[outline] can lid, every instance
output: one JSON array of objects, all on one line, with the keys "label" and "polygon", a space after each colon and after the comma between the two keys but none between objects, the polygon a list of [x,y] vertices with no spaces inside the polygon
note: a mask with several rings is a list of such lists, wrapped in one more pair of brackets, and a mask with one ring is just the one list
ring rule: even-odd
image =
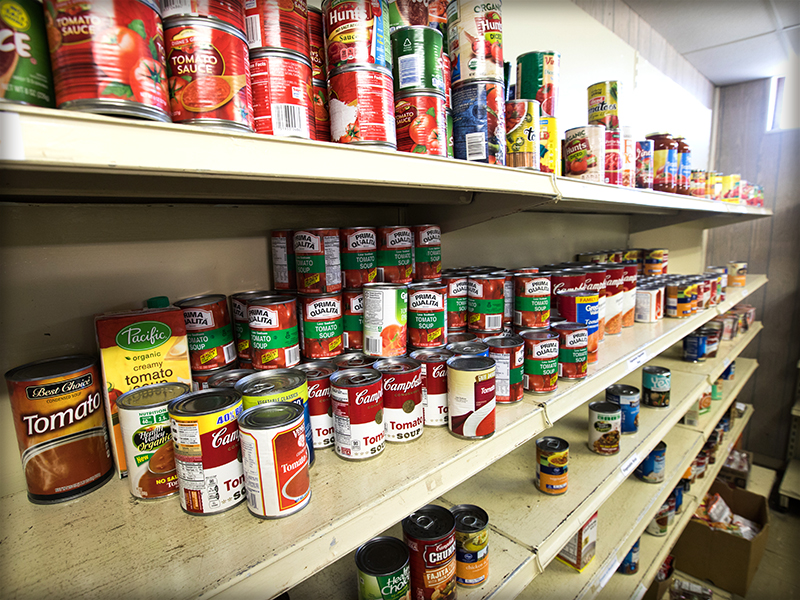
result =
[{"label": "can lid", "polygon": [[446,346],[446,349],[457,355],[475,355],[485,353],[488,349],[488,345],[483,341],[478,339],[466,341],[451,343]]},{"label": "can lid", "polygon": [[543,450],[551,452],[563,452],[569,450],[569,445],[566,440],[553,436],[546,436],[538,439],[536,442],[537,447]]},{"label": "can lid", "polygon": [[392,358],[387,358],[376,361],[372,366],[372,368],[381,373],[396,373],[411,372],[419,370],[421,367],[420,363],[412,358],[400,357],[394,357]]},{"label": "can lid", "polygon": [[656,446],[653,451],[658,451],[662,452],[666,451],[667,447],[666,443],[664,441],[660,441]]},{"label": "can lid", "polygon": [[558,334],[547,328],[531,328],[529,329],[522,330],[517,333],[524,339],[541,341],[548,340],[558,339]]},{"label": "can lid", "polygon": [[340,387],[354,387],[371,384],[381,380],[381,373],[371,368],[349,368],[338,371],[331,375],[331,383]]},{"label": "can lid", "polygon": [[409,550],[405,543],[395,537],[381,536],[370,540],[357,549],[355,558],[357,569],[364,574],[372,576],[381,576],[396,573],[409,563]]},{"label": "can lid", "polygon": [[183,308],[204,306],[217,303],[222,300],[226,300],[226,296],[221,294],[212,294],[208,295],[201,295],[182,299],[174,302],[174,305]]},{"label": "can lid", "polygon": [[304,407],[299,404],[283,402],[272,402],[274,403],[258,404],[248,409],[241,414],[238,420],[239,426],[251,429],[269,429],[279,427],[290,423],[303,415],[304,411]]},{"label": "can lid", "polygon": [[477,337],[474,333],[468,332],[458,332],[454,333],[450,333],[447,337],[448,344],[472,341],[477,339]]},{"label": "can lid", "polygon": [[475,505],[467,504],[454,506],[451,510],[455,520],[456,531],[466,533],[475,533],[483,530],[488,526],[489,518],[485,510]]},{"label": "can lid", "polygon": [[651,374],[662,375],[670,375],[670,370],[666,368],[658,366],[645,366],[642,370],[647,373]]},{"label": "can lid", "polygon": [[261,297],[262,296],[277,295],[280,293],[273,290],[249,290],[235,293],[229,296],[233,299],[241,301],[246,301],[251,298]]},{"label": "can lid", "polygon": [[518,347],[524,345],[524,340],[517,335],[510,335],[508,336],[500,335],[487,338],[483,341],[491,348],[499,348]]},{"label": "can lid", "polygon": [[387,283],[374,282],[372,283],[367,283],[362,285],[362,290],[376,289],[399,290],[403,289],[407,289],[407,284]]},{"label": "can lid", "polygon": [[563,321],[553,324],[553,320],[551,317],[551,328],[559,330],[570,331],[586,330],[587,328],[586,324],[575,322]]},{"label": "can lid", "polygon": [[144,386],[131,390],[121,395],[116,402],[119,409],[133,409],[148,406],[157,406],[166,404],[190,391],[190,387],[184,383],[176,382],[168,382]]},{"label": "can lid", "polygon": [[5,373],[6,380],[15,382],[24,381],[31,381],[53,377],[67,375],[91,367],[97,363],[97,358],[86,355],[73,355],[42,360],[30,363],[11,369]]},{"label": "can lid", "polygon": [[455,529],[455,519],[452,513],[445,508],[437,505],[426,505],[416,511],[407,517],[402,522],[403,530],[405,534],[418,540],[437,540],[451,535]]},{"label": "can lid", "polygon": [[169,405],[169,413],[173,415],[188,416],[201,415],[213,413],[235,405],[241,401],[241,394],[237,391],[233,389],[210,388],[208,389],[187,393],[173,400]]},{"label": "can lid", "polygon": [[[640,396],[640,390],[634,386],[623,384],[616,384],[606,388],[606,392],[609,393],[621,396]],[[612,402],[614,400],[608,400]]]},{"label": "can lid", "polygon": [[411,358],[423,363],[434,362],[446,362],[446,360],[454,356],[452,352],[446,349],[421,349],[415,351],[410,354]]},{"label": "can lid", "polygon": [[331,360],[339,369],[347,368],[367,366],[371,365],[378,360],[378,357],[365,355],[363,352],[356,351],[354,352],[348,352],[335,357]]},{"label": "can lid", "polygon": [[146,308],[165,308],[170,306],[170,302],[168,296],[156,296],[146,300]]},{"label": "can lid", "polygon": [[233,388],[242,395],[251,396],[264,396],[283,391],[287,391],[296,388],[306,382],[306,378],[305,373],[297,369],[291,368],[284,368],[257,372],[239,380]]},{"label": "can lid", "polygon": [[484,356],[458,356],[458,355],[448,359],[447,366],[457,370],[466,371],[478,371],[496,367],[496,363],[494,359]]},{"label": "can lid", "polygon": [[265,292],[267,293],[251,296],[246,298],[247,306],[269,306],[277,304],[282,304],[292,302],[296,302],[296,297],[288,295],[284,293],[280,294],[276,292]]},{"label": "can lid", "polygon": [[620,413],[621,410],[619,405],[611,402],[601,401],[589,403],[589,409],[595,412],[611,414],[616,413]]},{"label": "can lid", "polygon": [[210,388],[233,388],[238,381],[257,372],[255,369],[232,369],[215,374],[208,378],[207,383]]},{"label": "can lid", "polygon": [[334,362],[326,360],[316,360],[298,365],[293,367],[305,373],[307,380],[311,381],[328,377],[339,369],[338,367]]}]

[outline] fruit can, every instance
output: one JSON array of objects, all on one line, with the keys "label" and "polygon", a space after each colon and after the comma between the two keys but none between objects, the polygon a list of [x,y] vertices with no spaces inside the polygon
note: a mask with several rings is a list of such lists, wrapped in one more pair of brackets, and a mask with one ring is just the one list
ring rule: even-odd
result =
[{"label": "fruit can", "polygon": [[306,0],[282,0],[278,2],[271,0],[246,0],[247,42],[250,49],[269,48],[286,50],[296,54],[308,60],[310,56],[308,28],[308,12]]},{"label": "fruit can", "polygon": [[543,328],[543,330],[528,330],[520,332],[520,336],[524,339],[525,346],[524,351],[524,370],[523,381],[525,390],[540,394],[554,392],[557,388],[559,365],[559,334]]},{"label": "fruit can", "polygon": [[245,34],[245,2],[241,0],[167,0],[163,3],[162,19],[183,16],[198,16],[223,21]]},{"label": "fruit can", "polygon": [[451,512],[443,507],[435,505],[426,505],[402,520],[403,535],[410,554],[411,576],[411,598],[427,600],[456,600],[456,561],[455,518]]},{"label": "fruit can", "polygon": [[311,139],[330,142],[330,122],[327,81],[323,80],[318,80],[314,79],[312,82],[312,101],[314,112],[314,126],[311,132]]},{"label": "fruit can", "polygon": [[522,400],[524,392],[523,385],[524,350],[524,341],[520,336],[513,335],[511,336],[495,336],[487,338],[485,342],[489,347],[489,357],[495,361],[496,371],[496,403],[513,403]]},{"label": "fruit can", "polygon": [[538,490],[549,495],[561,495],[566,493],[568,489],[568,477],[569,445],[567,441],[557,437],[548,436],[536,439],[536,476],[535,483]]},{"label": "fruit can", "polygon": [[[56,106],[63,109],[140,118],[170,122],[170,108],[164,50],[160,40],[165,39],[160,15],[155,5],[137,1],[114,3],[103,0],[46,0],[44,10],[54,82]],[[136,23],[136,29],[127,26]]]},{"label": "fruit can", "polygon": [[617,570],[617,572],[626,575],[631,575],[638,572],[640,559],[640,539],[637,540],[623,560]]},{"label": "fruit can", "polygon": [[447,325],[448,331],[457,331],[467,328],[467,297],[468,293],[467,276],[458,274],[442,275],[442,280],[447,286]]},{"label": "fruit can", "polygon": [[[479,339],[475,336],[475,339],[447,343],[446,349],[450,351],[456,356],[476,356],[489,357],[489,347],[483,340]],[[474,336],[475,334],[470,334]]]},{"label": "fruit can", "polygon": [[559,336],[558,378],[566,380],[582,380],[588,375],[588,334],[587,327],[581,323],[565,321],[550,326]]},{"label": "fruit can", "polygon": [[376,231],[374,227],[348,227],[339,229],[343,287],[353,289],[360,288],[363,284],[374,282],[377,276],[377,242]]},{"label": "fruit can", "polygon": [[556,118],[554,117],[542,117],[540,120],[540,171],[544,172],[553,173],[559,177],[561,174],[561,147]]},{"label": "fruit can", "polygon": [[[42,2],[34,0],[17,0],[0,5],[0,39],[5,40],[2,48],[3,64],[3,75],[0,79],[0,101],[13,102],[51,108],[55,107],[55,96],[48,44],[48,31],[45,25],[45,15]],[[48,11],[47,18],[52,21],[54,15]]]},{"label": "fruit can", "polygon": [[414,235],[411,227],[401,226],[382,226],[377,229],[378,243],[377,259],[378,271],[377,280],[388,283],[405,284],[410,283],[413,279],[412,275],[414,260]]},{"label": "fruit can", "polygon": [[367,284],[363,287],[364,323],[363,331],[364,337],[364,353],[370,356],[387,357],[402,356],[406,353],[408,314],[408,289],[406,285],[382,283]]},{"label": "fruit can", "polygon": [[300,340],[301,354],[307,360],[331,358],[342,353],[343,347],[343,326],[342,293],[332,293],[331,294],[299,295],[298,300],[298,327]]},{"label": "fruit can", "polygon": [[413,275],[415,281],[437,281],[441,279],[441,229],[439,225],[431,224],[414,225],[412,229],[414,236],[414,264]]},{"label": "fruit can", "polygon": [[606,312],[606,279],[607,269],[603,266],[597,265],[593,265],[582,268],[585,272],[585,288],[590,291],[594,291],[598,293],[598,341],[603,343],[605,334]]},{"label": "fruit can", "polygon": [[179,490],[168,406],[172,400],[190,391],[190,387],[182,383],[171,382],[144,386],[125,393],[117,399],[118,414],[123,438],[131,494],[136,498],[147,499],[161,498],[177,494]]},{"label": "fruit can", "polygon": [[461,356],[457,355],[447,360],[448,398],[448,411],[449,429],[455,436],[467,439],[481,439],[493,435],[495,430],[496,384],[495,376],[496,372],[495,361],[487,356]]},{"label": "fruit can", "polygon": [[339,369],[333,362],[325,360],[315,360],[296,366],[297,369],[305,373],[308,387],[308,399],[310,423],[312,429],[313,447],[319,449],[334,446],[334,428],[332,412],[330,389],[330,376]]},{"label": "fruit can", "polygon": [[303,294],[315,294],[339,292],[342,288],[339,236],[339,230],[334,228],[311,228],[294,231],[293,240],[297,274],[297,291]]},{"label": "fruit can", "polygon": [[402,92],[432,92],[438,95],[445,96],[445,85],[441,59],[441,55],[443,51],[443,36],[437,29],[419,25],[398,27],[391,32],[392,53],[395,93]]},{"label": "fruit can", "polygon": [[468,295],[467,305],[468,317],[468,326],[470,330],[494,331],[499,332],[503,330],[503,318],[505,307],[505,277],[501,275],[485,274],[469,275],[467,283]]},{"label": "fruit can", "polygon": [[645,189],[653,189],[653,140],[636,141],[635,176],[635,182],[636,188]]},{"label": "fruit can", "polygon": [[395,116],[397,143],[397,151],[434,155],[445,156],[447,151],[446,143],[447,135],[446,109],[443,95],[429,92],[403,92],[395,97]]},{"label": "fruit can", "polygon": [[173,304],[182,309],[188,338],[190,362],[192,370],[197,371],[211,370],[226,366],[236,360],[237,355],[227,298],[223,295],[204,295],[181,299]]},{"label": "fruit can", "polygon": [[268,519],[288,516],[307,506],[311,497],[309,470],[309,450],[306,444],[305,427],[302,408],[296,404],[279,402],[249,408],[239,418],[242,462],[249,511],[255,516]]},{"label": "fruit can", "polygon": [[[216,128],[252,131],[254,127],[248,47],[243,34],[226,23],[199,17],[175,17],[168,21],[164,33],[172,122]],[[198,65],[206,65],[198,72]]]},{"label": "fruit can", "polygon": [[645,277],[652,276],[667,275],[668,271],[668,249],[650,249],[644,251],[644,259],[643,274]]},{"label": "fruit can", "polygon": [[729,262],[727,266],[727,285],[730,287],[744,287],[746,284],[746,278],[748,266],[747,262]]},{"label": "fruit can", "polygon": [[189,514],[206,515],[220,513],[236,506],[246,498],[244,475],[240,450],[238,421],[243,409],[241,393],[233,389],[208,389],[184,394],[171,401],[168,406],[182,509]]},{"label": "fruit can", "polygon": [[505,165],[505,150],[504,92],[502,82],[493,80],[470,80],[455,85],[452,93],[453,101],[453,124],[454,154],[457,159],[494,164]]},{"label": "fruit can", "polygon": [[636,298],[637,280],[637,264],[631,261],[623,263],[623,295],[622,328],[633,327],[635,319]]},{"label": "fruit can", "polygon": [[420,25],[427,26],[438,30],[446,39],[447,33],[447,0],[432,0],[428,2],[420,2],[413,0],[388,0],[390,27],[392,31],[400,27]]},{"label": "fruit can", "polygon": [[392,51],[390,39],[389,16],[387,0],[324,0],[322,4],[323,26],[328,75],[335,69],[355,64],[364,65],[373,65],[391,70],[392,66]]},{"label": "fruit can", "polygon": [[446,313],[447,293],[447,285],[440,283],[431,282],[429,283],[414,283],[409,285],[408,292],[408,345],[418,348],[438,348],[446,345],[447,333]]},{"label": "fruit can", "polygon": [[642,371],[643,378],[641,403],[646,406],[657,407],[668,407],[670,402],[671,378],[671,374],[670,370],[662,367],[654,366],[645,366]]},{"label": "fruit can", "polygon": [[311,85],[311,65],[308,60],[290,52],[259,49],[250,52],[250,64],[253,110],[255,127],[255,132],[260,134],[311,139],[311,130],[316,128]]},{"label": "fruit can", "polygon": [[598,183],[602,183],[604,179],[604,171],[606,147],[605,130],[603,125],[590,125],[570,129],[565,132],[565,176]]},{"label": "fruit can", "polygon": [[511,167],[540,170],[540,110],[538,101],[533,100],[515,99],[505,102],[506,154],[506,164]]},{"label": "fruit can", "polygon": [[603,267],[606,267],[606,290],[605,295],[606,299],[605,312],[605,334],[610,335],[616,335],[621,333],[622,325],[622,318],[624,303],[624,266],[617,264],[608,263]]},{"label": "fruit can", "polygon": [[657,321],[660,301],[660,289],[656,287],[647,285],[637,287],[636,292],[635,322],[653,323]]},{"label": "fruit can", "polygon": [[383,417],[385,428],[385,440],[392,442],[403,442],[414,441],[422,435],[424,420],[422,400],[422,383],[421,364],[414,359],[401,357],[383,359],[375,362],[371,367],[382,374],[383,403],[384,407]]},{"label": "fruit can", "polygon": [[256,373],[256,370],[251,368],[239,368],[237,369],[227,369],[209,377],[207,380],[207,388],[233,388],[237,382],[243,378]]},{"label": "fruit can", "polygon": [[617,185],[622,185],[622,142],[619,130],[605,130],[605,137],[604,174],[604,182],[608,184]]},{"label": "fruit can", "polygon": [[450,2],[447,8],[448,37],[448,50],[451,62],[452,83],[487,78],[503,81],[504,74],[501,2],[483,2],[479,0],[456,0]]},{"label": "fruit can", "polygon": [[624,435],[637,433],[639,425],[640,400],[641,396],[639,389],[633,386],[622,384],[615,384],[606,388],[605,395],[606,401],[619,405],[622,413],[621,432]]},{"label": "fruit can", "polygon": [[455,519],[456,561],[456,584],[463,587],[477,587],[482,585],[488,580],[489,568],[489,533],[488,526],[489,520],[487,512],[476,505],[462,504],[450,509]]},{"label": "fruit can", "polygon": [[558,99],[560,95],[560,53],[551,51],[536,51],[518,55],[516,62],[516,77],[515,94],[516,98],[533,98],[540,103],[541,117],[555,117],[558,106]]},{"label": "fruit can", "polygon": [[621,422],[622,418],[619,406],[609,402],[591,402],[589,406],[589,430],[588,446],[591,451],[604,455],[613,455],[619,453],[620,447]]},{"label": "fruit can", "polygon": [[586,290],[561,292],[558,297],[558,304],[559,314],[568,321],[579,323],[585,325],[587,333],[587,345],[588,361],[592,363],[598,361],[599,331],[598,306],[599,296],[597,292]]},{"label": "fruit can", "polygon": [[385,445],[385,427],[383,421],[383,394],[381,373],[371,368],[346,368],[331,375],[330,382],[334,425],[335,453],[344,459],[361,460],[371,458],[383,452]]},{"label": "fruit can", "polygon": [[451,351],[445,349],[425,350],[427,349],[413,351],[410,356],[421,364],[422,385],[422,401],[425,426],[443,426],[448,423],[447,384],[447,360],[454,355]]},{"label": "fruit can", "polygon": [[325,54],[322,10],[312,6],[307,6],[308,15],[307,20],[309,44],[309,56],[312,66],[312,79],[316,80],[323,81],[327,78],[327,69],[325,61]]},{"label": "fruit can", "polygon": [[248,304],[248,300],[272,294],[269,290],[252,290],[233,294],[229,297],[230,301],[231,311],[233,315],[233,326],[234,338],[236,345],[238,359],[252,360],[251,349],[251,332],[249,323]]},{"label": "fruit can", "polygon": [[648,483],[663,483],[666,470],[665,466],[666,452],[667,447],[664,441],[660,441],[652,451],[648,455],[636,468],[634,472],[637,478]]},{"label": "fruit can", "polygon": [[605,81],[588,86],[588,122],[591,124],[597,124],[604,125],[607,130],[615,130],[619,129],[618,107],[618,91],[619,83],[616,81]]},{"label": "fruit can", "polygon": [[296,299],[290,296],[268,295],[251,298],[246,302],[250,333],[250,353],[253,369],[260,370],[287,368],[300,363],[300,354]]},{"label": "fruit can", "polygon": [[330,73],[328,82],[331,141],[342,143],[381,145],[392,148],[397,146],[394,99],[391,74],[380,68],[359,66],[336,69]]},{"label": "fruit can", "polygon": [[381,536],[370,540],[357,549],[355,559],[357,569],[358,589],[357,600],[410,600],[410,590],[411,572],[409,560],[409,550],[405,543],[395,537]]},{"label": "fruit can", "polygon": [[342,294],[343,310],[343,349],[345,352],[353,350],[363,350],[363,293],[361,289],[356,290],[344,290]]},{"label": "fruit can", "polygon": [[273,281],[273,286],[275,290],[293,290],[297,288],[296,261],[293,239],[293,230],[287,229],[271,230],[272,271]]},{"label": "fruit can", "polygon": [[103,385],[96,357],[76,355],[38,361],[9,370],[5,375],[23,471],[26,479],[28,499],[34,504],[50,504],[70,500],[86,494],[100,487],[110,479],[113,473],[113,467],[103,407]]}]

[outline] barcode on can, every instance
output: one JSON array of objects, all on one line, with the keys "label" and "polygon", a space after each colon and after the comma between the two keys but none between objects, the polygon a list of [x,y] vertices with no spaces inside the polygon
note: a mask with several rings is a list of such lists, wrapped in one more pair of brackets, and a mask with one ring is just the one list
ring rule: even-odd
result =
[{"label": "barcode on can", "polygon": [[366,337],[364,339],[366,354],[380,355],[382,351],[382,338]]},{"label": "barcode on can", "polygon": [[285,349],[286,363],[286,367],[297,365],[300,361],[300,350],[298,345]]},{"label": "barcode on can", "polygon": [[399,87],[402,89],[410,87],[418,87],[422,86],[420,58],[416,55],[403,56],[398,57]]},{"label": "barcode on can", "polygon": [[487,158],[486,151],[486,137],[484,132],[473,132],[465,135],[466,149],[466,159],[469,161],[485,160]]},{"label": "barcode on can", "polygon": [[245,19],[246,34],[249,48],[259,48],[262,44],[260,20],[260,15],[254,15],[252,16],[246,16]]},{"label": "barcode on can", "polygon": [[486,314],[485,317],[485,324],[486,330],[498,330],[502,329],[503,321],[503,315],[500,314],[496,315],[490,315]]},{"label": "barcode on can", "polygon": [[231,342],[230,344],[223,346],[223,350],[224,360],[226,364],[233,362],[237,357],[237,351],[235,343]]},{"label": "barcode on can", "polygon": [[276,104],[271,105],[273,131],[274,135],[285,136],[301,135],[307,136],[309,132],[306,112],[303,107],[290,104]]}]

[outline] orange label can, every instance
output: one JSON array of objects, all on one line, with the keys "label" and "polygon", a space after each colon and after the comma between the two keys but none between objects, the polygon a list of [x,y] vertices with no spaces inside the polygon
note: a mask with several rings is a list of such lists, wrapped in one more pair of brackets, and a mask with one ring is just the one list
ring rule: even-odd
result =
[{"label": "orange label can", "polygon": [[551,495],[560,495],[566,493],[568,486],[568,472],[569,444],[565,440],[555,437],[544,437],[536,440],[536,486],[541,492]]},{"label": "orange label can", "polygon": [[488,515],[484,509],[474,505],[465,504],[456,506],[451,509],[456,523],[455,537],[456,543],[456,581],[459,586],[466,587],[478,587],[487,581],[489,572],[489,546]]}]

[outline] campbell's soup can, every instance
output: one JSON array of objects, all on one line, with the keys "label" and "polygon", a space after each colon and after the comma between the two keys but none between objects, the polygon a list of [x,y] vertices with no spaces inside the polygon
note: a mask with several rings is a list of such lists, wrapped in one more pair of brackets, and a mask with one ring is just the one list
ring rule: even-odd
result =
[{"label": "campbell's soup can", "polygon": [[542,117],[555,117],[557,108],[560,89],[560,53],[551,51],[536,51],[519,55],[516,60],[516,75],[515,98],[532,98],[540,103]]},{"label": "campbell's soup can", "polygon": [[441,229],[439,225],[430,224],[412,226],[414,238],[414,263],[413,276],[415,281],[424,281],[439,280],[441,276]]},{"label": "campbell's soup can", "polygon": [[559,334],[559,351],[558,374],[559,379],[572,380],[582,380],[588,375],[588,332],[586,324],[566,321],[552,325],[551,329]]},{"label": "campbell's soup can", "polygon": [[223,295],[204,295],[183,299],[173,303],[182,309],[187,332],[191,368],[195,371],[211,370],[226,366],[236,360],[237,355],[227,298]]},{"label": "campbell's soup can", "polygon": [[511,167],[540,170],[540,109],[538,100],[514,99],[505,102],[506,154],[506,164]]},{"label": "campbell's soup can", "polygon": [[522,400],[524,391],[523,380],[524,354],[524,342],[521,337],[513,335],[511,336],[495,336],[486,338],[485,342],[489,347],[489,357],[495,361],[496,371],[496,403],[513,403]]},{"label": "campbell's soup can", "polygon": [[413,92],[404,92],[395,96],[395,116],[397,147],[398,151],[433,155],[446,156],[447,148],[447,126],[444,95],[430,92]]},{"label": "campbell's soup can", "polygon": [[312,132],[312,139],[319,141],[331,141],[330,116],[329,112],[328,89],[326,81],[314,79],[312,82],[312,100],[314,111],[314,122],[315,126]]},{"label": "campbell's soup can", "polygon": [[449,54],[451,61],[451,75],[453,83],[463,81],[490,78],[503,81],[504,74],[501,2],[483,2],[476,0],[456,0],[449,3],[447,9]]},{"label": "campbell's soup can", "polygon": [[616,335],[621,333],[622,325],[622,317],[624,305],[624,275],[625,271],[624,266],[612,263],[607,263],[603,265],[606,269],[605,314],[605,334],[610,335]]},{"label": "campbell's soup can", "polygon": [[455,518],[449,510],[437,505],[426,505],[414,512],[402,521],[404,539],[409,550],[411,569],[411,597],[417,600],[456,600],[456,561]]},{"label": "campbell's soup can", "polygon": [[451,274],[442,276],[443,283],[447,285],[447,325],[448,331],[457,331],[466,329],[467,325],[467,300],[468,291],[467,276],[464,274]]},{"label": "campbell's soup can", "polygon": [[587,90],[588,102],[588,120],[590,124],[599,124],[605,126],[607,130],[616,130],[620,127],[618,115],[618,95],[619,83],[616,81],[606,81],[590,85]]},{"label": "campbell's soup can", "polygon": [[326,79],[327,75],[327,69],[325,59],[325,53],[322,10],[312,6],[307,6],[307,27],[309,42],[309,56],[312,66],[312,78],[321,81]]},{"label": "campbell's soup can", "polygon": [[478,274],[476,275],[469,275],[467,283],[468,295],[467,305],[468,317],[468,326],[470,330],[493,331],[499,332],[503,330],[503,324],[505,308],[505,275]]},{"label": "campbell's soup can", "polygon": [[635,322],[653,323],[658,320],[658,307],[660,300],[660,292],[659,288],[645,285],[637,287],[636,292]]},{"label": "campbell's soup can", "polygon": [[166,37],[156,5],[140,1],[112,2],[105,0],[46,0],[44,10],[53,74],[56,104],[58,108],[96,113],[135,117],[170,122],[170,98],[167,86],[167,76],[163,41]]},{"label": "campbell's soup can", "polygon": [[342,276],[344,288],[360,288],[363,284],[374,282],[377,276],[377,242],[376,231],[374,227],[349,227],[347,228],[339,228]]},{"label": "campbell's soup can", "polygon": [[455,84],[452,92],[453,106],[453,123],[454,157],[463,160],[493,164],[505,165],[506,154],[504,108],[504,87],[502,81],[490,80],[471,80]]},{"label": "campbell's soup can", "polygon": [[[16,0],[0,5],[0,39],[5,41],[0,48],[0,101],[14,102],[50,108],[55,107],[55,96],[48,44],[48,38],[42,1],[33,0]],[[52,15],[48,14],[48,18],[52,20]]]},{"label": "campbell's soup can", "polygon": [[394,97],[391,73],[383,68],[371,66],[349,66],[333,70],[329,73],[328,86],[328,105],[330,120],[331,141],[339,143],[378,145],[396,149],[397,144]]},{"label": "campbell's soup can", "polygon": [[250,52],[250,66],[253,108],[255,131],[260,134],[311,139],[311,130],[316,128],[315,115],[312,101],[311,64],[307,59],[290,52],[258,49]]},{"label": "campbell's soup can", "polygon": [[495,376],[496,370],[494,359],[484,356],[456,356],[447,360],[448,396],[448,414],[450,431],[458,437],[469,439],[479,439],[489,437],[495,433],[496,382]]},{"label": "campbell's soup can", "polygon": [[567,441],[557,437],[546,436],[536,440],[536,473],[535,482],[537,489],[546,494],[553,495],[561,495],[566,493],[568,488],[568,477],[569,445]]},{"label": "campbell's soup can", "polygon": [[294,231],[289,229],[271,230],[272,269],[273,287],[277,290],[293,290],[297,288],[296,264],[293,237]]},{"label": "campbell's soup can", "polygon": [[636,141],[635,174],[635,184],[636,188],[645,189],[653,189],[653,151],[654,144],[652,140]]},{"label": "campbell's soup can", "polygon": [[409,550],[404,542],[394,537],[380,536],[370,540],[358,548],[355,555],[355,560],[358,572],[357,576],[358,584],[358,600],[410,600],[410,593],[411,571],[409,561]]},{"label": "campbell's soup can", "polygon": [[342,292],[343,312],[343,348],[345,352],[353,350],[363,350],[363,314],[364,310],[363,297],[363,293],[361,289],[355,290],[345,290]]},{"label": "campbell's soup can", "polygon": [[384,411],[385,435],[387,441],[394,442],[403,442],[414,441],[422,435],[424,421],[422,399],[422,383],[421,364],[414,359],[402,357],[379,360],[373,364],[372,368],[381,373],[382,377]]},{"label": "campbell's soup can", "polygon": [[446,346],[447,334],[446,309],[447,297],[447,287],[444,283],[423,282],[410,284],[408,288],[408,345],[417,348],[437,348]]},{"label": "campbell's soup can", "polygon": [[546,329],[520,331],[519,335],[524,339],[524,356],[523,377],[524,389],[539,394],[556,391],[559,371],[559,334]]},{"label": "campbell's soup can", "polygon": [[447,360],[452,357],[453,353],[446,349],[424,350],[413,351],[409,356],[421,364],[422,386],[422,401],[425,426],[443,426],[448,424],[447,381]]},{"label": "campbell's soup can", "polygon": [[606,312],[606,278],[607,270],[605,267],[597,265],[588,265],[582,268],[585,274],[585,289],[598,293],[598,327],[599,341],[603,342],[605,334]]},{"label": "campbell's soup can", "polygon": [[300,294],[315,294],[339,292],[342,288],[339,236],[339,230],[335,228],[312,228],[295,231],[293,237],[297,275],[297,289]]},{"label": "campbell's soup can", "polygon": [[382,226],[377,229],[378,243],[377,259],[378,271],[377,281],[403,284],[410,283],[413,278],[412,274],[414,261],[414,233],[410,227],[402,226]]},{"label": "campbell's soup can", "polygon": [[279,402],[251,407],[239,417],[242,461],[246,488],[248,509],[255,516],[263,518],[275,518],[287,516],[304,508],[311,499],[309,468],[309,451],[306,441],[302,408],[296,404]]},{"label": "campbell's soup can", "polygon": [[637,267],[636,263],[629,261],[623,262],[623,295],[622,328],[633,327],[635,320],[636,299],[637,281]]},{"label": "campbell's soup can", "polygon": [[172,122],[217,128],[252,131],[254,127],[248,48],[243,34],[228,23],[200,17],[176,17],[169,20],[164,33]]},{"label": "campbell's soup can", "polygon": [[553,173],[559,176],[562,174],[562,153],[556,117],[541,117],[540,122],[540,171],[549,173]]},{"label": "campbell's soup can", "polygon": [[395,92],[431,92],[442,96],[444,101],[445,85],[441,57],[444,43],[442,34],[436,29],[425,26],[405,26],[392,29],[391,37]]},{"label": "campbell's soup can", "polygon": [[266,295],[248,299],[247,306],[250,334],[250,353],[253,369],[260,370],[284,368],[294,366],[300,362],[300,354],[296,299],[290,296]]},{"label": "campbell's soup can", "polygon": [[602,455],[613,455],[619,453],[620,445],[621,425],[622,419],[620,406],[610,402],[591,402],[589,406],[589,417],[588,422],[589,426],[588,445],[590,450]]},{"label": "campbell's soup can", "polygon": [[398,284],[376,283],[363,285],[364,307],[364,353],[371,356],[389,357],[396,356],[402,356],[406,353],[407,339],[408,309],[408,289],[406,285]]},{"label": "campbell's soup can", "polygon": [[221,20],[233,26],[244,34],[245,30],[245,0],[167,0],[163,3],[162,15],[163,19],[180,16],[198,16]]},{"label": "campbell's soup can", "polygon": [[189,514],[204,515],[219,513],[234,507],[246,498],[245,484],[240,449],[238,419],[242,411],[242,396],[237,390],[216,388],[187,393],[171,401],[168,408],[170,419],[182,509]]},{"label": "campbell's soup can", "polygon": [[513,322],[515,326],[523,328],[548,328],[550,322],[551,280],[550,273],[518,273],[514,274],[514,312]]},{"label": "campbell's soup can", "polygon": [[310,56],[308,30],[308,13],[306,0],[284,0],[277,2],[273,0],[249,0],[245,1],[247,28],[247,42],[250,49],[269,48],[287,50],[308,60]]},{"label": "campbell's soup can", "polygon": [[333,358],[331,360],[339,369],[343,369],[357,367],[369,367],[380,358],[379,357],[369,356],[359,351],[352,351]]},{"label": "campbell's soup can", "polygon": [[253,290],[231,294],[230,299],[231,311],[233,315],[233,327],[238,359],[252,360],[251,349],[251,332],[249,323],[248,304],[248,300],[264,296],[268,296],[272,293],[268,290]]},{"label": "campbell's soup can", "polygon": [[300,335],[301,353],[306,360],[330,358],[341,354],[343,349],[343,329],[342,296],[341,292],[332,294],[298,295],[298,328]]},{"label": "campbell's soup can", "polygon": [[606,145],[605,128],[601,125],[589,125],[570,129],[565,132],[566,145],[564,150],[565,166],[565,176],[593,182],[600,183],[604,181]]},{"label": "campbell's soup can", "polygon": [[330,390],[330,376],[339,369],[333,362],[325,360],[316,360],[298,365],[296,368],[306,374],[308,389],[308,399],[310,423],[312,429],[313,445],[315,449],[330,447],[334,445],[334,429]]},{"label": "campbell's soup can", "polygon": [[598,358],[599,336],[598,303],[599,297],[597,292],[586,290],[561,292],[558,297],[558,303],[559,315],[569,321],[585,325],[588,336],[587,349],[589,362],[597,362]]},{"label": "campbell's soup can", "polygon": [[329,75],[335,69],[352,65],[374,65],[391,71],[392,63],[388,5],[386,0],[324,0],[322,4],[323,22],[327,67]]},{"label": "campbell's soup can", "polygon": [[451,510],[456,522],[456,580],[458,585],[464,587],[477,587],[482,585],[487,581],[489,572],[489,517],[485,510],[477,506],[468,504],[456,505]]},{"label": "campbell's soup can", "polygon": [[335,372],[330,379],[334,423],[335,453],[344,459],[361,460],[374,457],[383,452],[385,445],[385,434],[382,379],[382,374],[371,368],[348,368]]},{"label": "campbell's soup can", "polygon": [[616,130],[606,129],[605,134],[604,182],[608,184],[618,185],[622,185],[622,178],[623,174],[622,167],[622,140],[620,131]]}]

